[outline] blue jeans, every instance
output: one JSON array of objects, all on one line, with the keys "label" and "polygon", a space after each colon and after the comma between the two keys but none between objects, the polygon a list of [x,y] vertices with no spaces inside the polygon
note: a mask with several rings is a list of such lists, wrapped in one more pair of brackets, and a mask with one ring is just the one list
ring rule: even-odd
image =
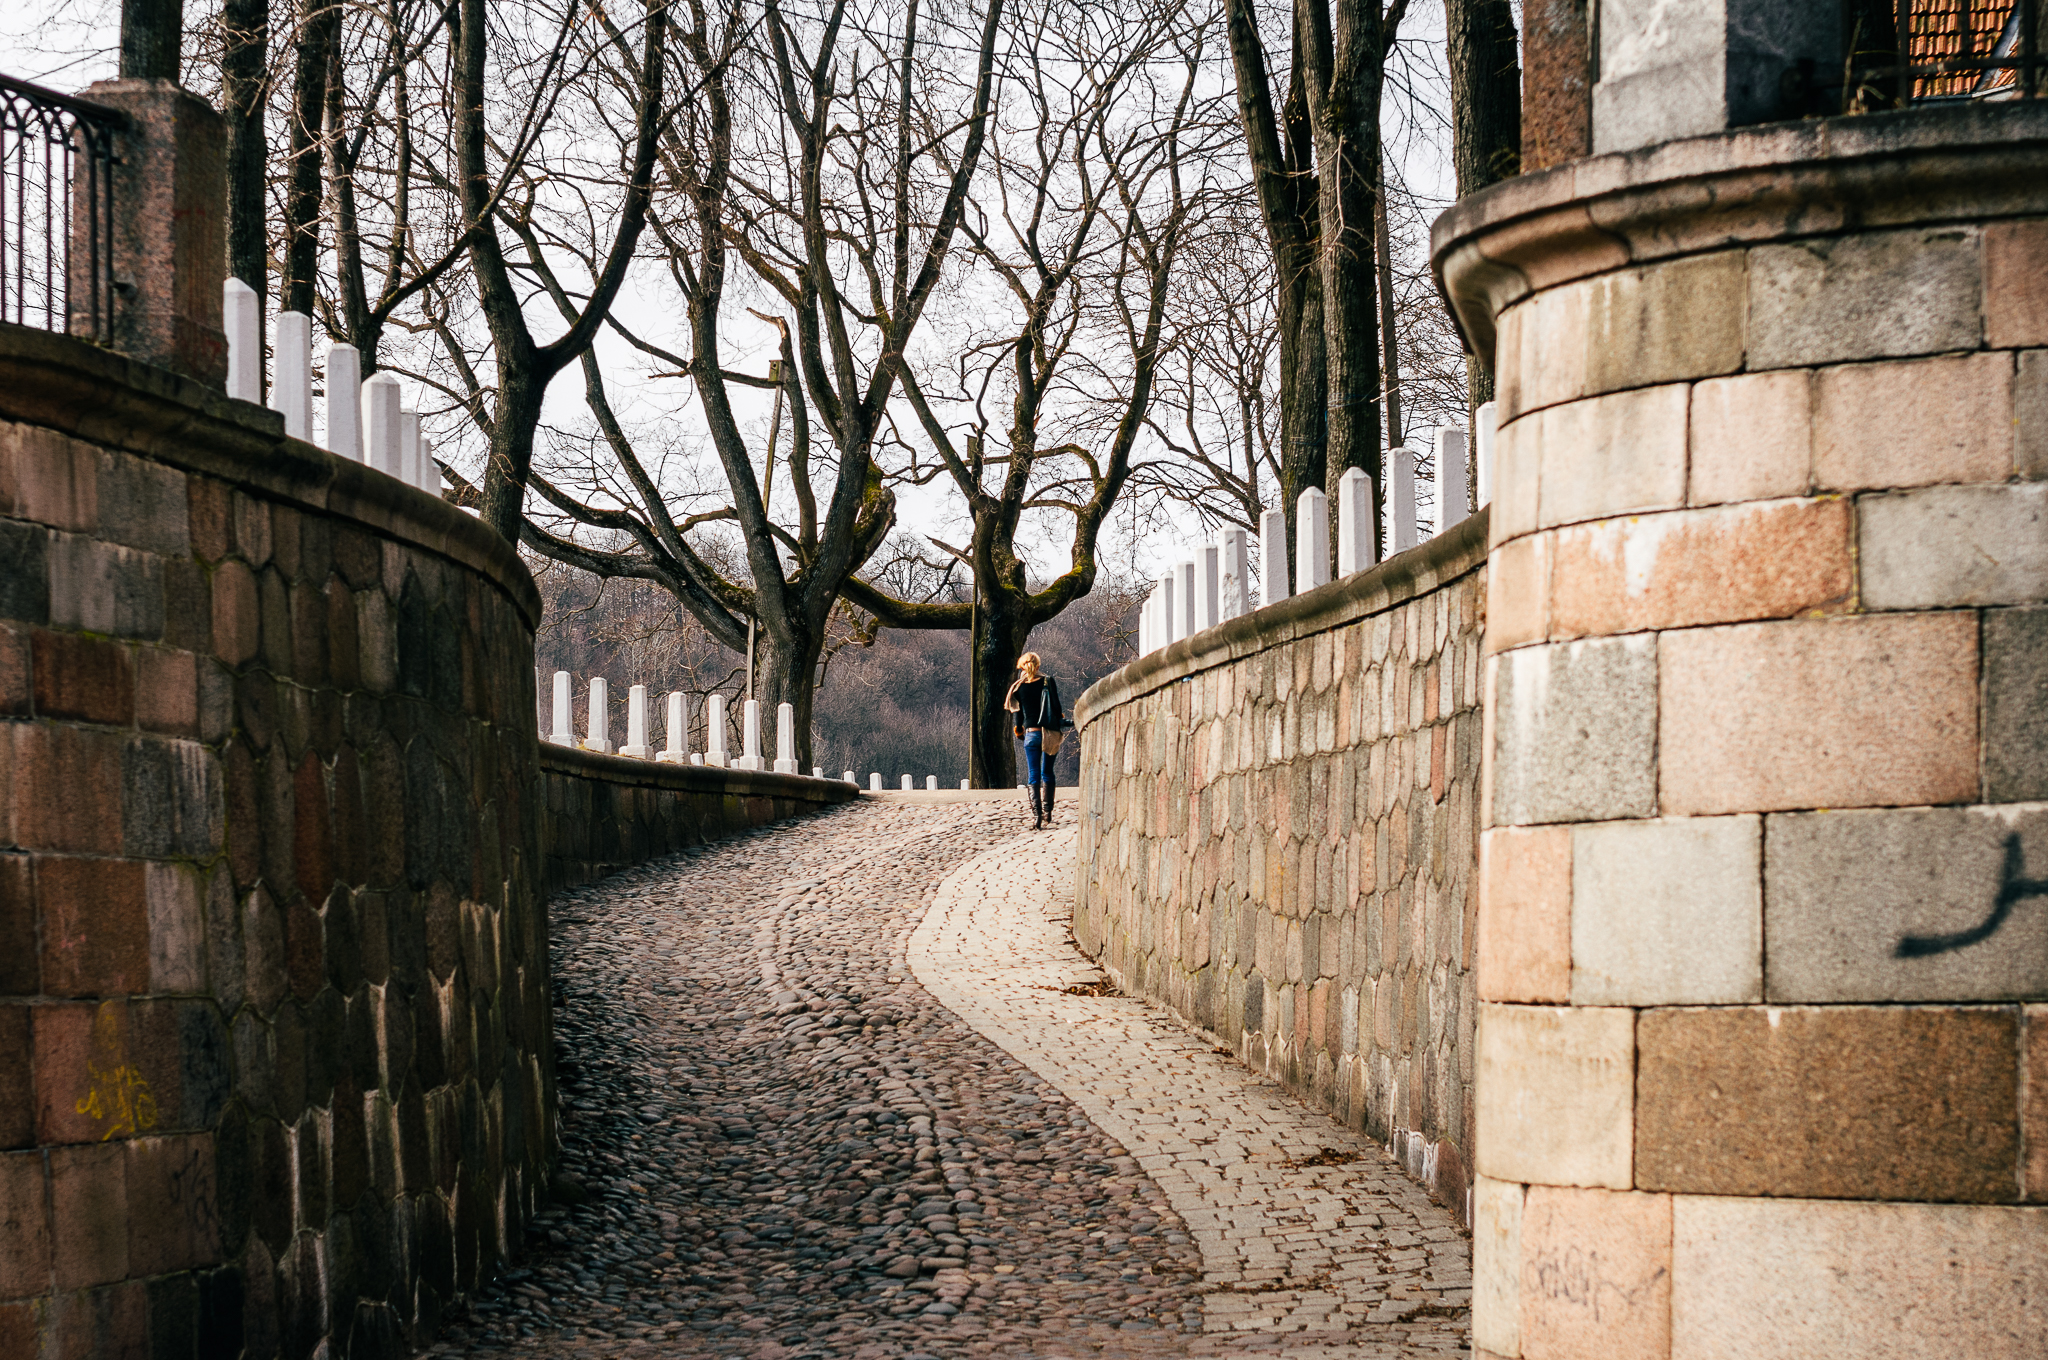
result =
[{"label": "blue jeans", "polygon": [[1046,754],[1043,749],[1043,731],[1039,729],[1028,729],[1023,737],[1027,771],[1027,784],[1051,786],[1055,784],[1054,767],[1056,756]]}]

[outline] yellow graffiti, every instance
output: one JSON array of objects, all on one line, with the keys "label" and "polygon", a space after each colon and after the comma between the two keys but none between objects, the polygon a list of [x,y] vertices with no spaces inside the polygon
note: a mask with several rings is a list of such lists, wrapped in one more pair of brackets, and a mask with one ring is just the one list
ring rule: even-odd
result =
[{"label": "yellow graffiti", "polygon": [[106,1141],[121,1135],[133,1136],[154,1128],[158,1121],[158,1105],[148,1083],[137,1068],[123,1060],[125,1056],[120,1023],[114,1006],[103,1006],[94,1021],[93,1056],[87,1062],[89,1089],[75,1104],[74,1110],[97,1121],[109,1121],[99,1141]]}]

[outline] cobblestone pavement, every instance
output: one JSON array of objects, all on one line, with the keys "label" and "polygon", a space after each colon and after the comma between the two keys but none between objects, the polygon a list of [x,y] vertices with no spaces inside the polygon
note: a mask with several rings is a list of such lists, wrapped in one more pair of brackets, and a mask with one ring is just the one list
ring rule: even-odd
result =
[{"label": "cobblestone pavement", "polygon": [[1101,974],[1075,949],[1070,932],[1075,836],[1071,828],[985,852],[949,875],[909,942],[912,973],[939,1002],[1076,1102],[1091,1121],[1125,1146],[1191,1232],[1203,1256],[1205,1340],[1190,1352],[1418,1356],[1462,1353],[1469,1343],[1470,1247],[1450,1215],[1401,1173],[1382,1147],[1305,1106],[1154,1006],[1121,996],[1090,995]]},{"label": "cobblestone pavement", "polygon": [[[627,872],[554,901],[557,1055],[563,1095],[563,1176],[517,1267],[452,1320],[428,1355],[746,1357],[750,1360],[935,1360],[977,1356],[1152,1357],[1273,1349],[1277,1335],[1217,1335],[1217,1324],[1259,1307],[1260,1252],[1246,1249],[1241,1294],[1203,1273],[1219,1199],[1186,1191],[1203,1180],[1156,1139],[1172,1125],[1088,1112],[1104,1101],[1099,1084],[1062,1087],[1058,1042],[999,1048],[1031,1024],[1013,999],[996,1003],[1010,1025],[992,1043],[947,1009],[906,964],[912,930],[935,903],[944,922],[972,919],[967,883],[1003,888],[992,868],[1009,861],[1038,883],[1054,881],[1072,832],[1029,833],[1020,804],[882,805],[865,802]],[[1411,1312],[1410,1320],[1361,1327],[1380,1341],[1327,1354],[1436,1354],[1435,1334]],[[1337,1251],[1322,1291],[1297,1289],[1281,1323],[1303,1323],[1323,1292],[1347,1321],[1349,1251]],[[1135,1017],[1139,1003],[1037,991],[1053,1016],[1077,1005]],[[1385,1298],[1421,1304],[1441,1281],[1419,1270],[1379,1286]],[[1273,1218],[1278,1237],[1326,1231],[1312,1215],[1281,1227],[1287,1213],[1248,1194],[1246,1214]],[[1154,1019],[1148,1031],[1159,1053],[1203,1057],[1185,1032]],[[1165,1062],[1140,1046],[1093,1051],[1097,1071]],[[1316,1132],[1300,1145],[1350,1147],[1338,1125],[1295,1109],[1288,1116]],[[1270,1143],[1233,1124],[1206,1153],[1221,1164],[1237,1138],[1255,1159]],[[1361,1162],[1294,1172],[1303,1185],[1362,1175]],[[1409,1205],[1418,1195],[1401,1182],[1387,1184],[1388,1205]],[[1409,1260],[1433,1261],[1440,1244],[1420,1235]],[[1265,1177],[1248,1162],[1213,1175]],[[1259,1086],[1238,1068],[1233,1089]],[[1283,1353],[1321,1356],[1322,1344]]]}]

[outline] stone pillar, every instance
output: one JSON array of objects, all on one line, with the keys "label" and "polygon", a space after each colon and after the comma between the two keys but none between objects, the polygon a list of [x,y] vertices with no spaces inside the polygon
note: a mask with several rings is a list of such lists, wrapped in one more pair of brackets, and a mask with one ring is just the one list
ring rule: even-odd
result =
[{"label": "stone pillar", "polygon": [[906,773],[901,776],[901,791],[914,791],[913,776]]},{"label": "stone pillar", "polygon": [[287,436],[309,441],[312,435],[311,318],[308,314],[287,311],[279,315],[273,355],[273,378],[270,405],[284,415]]},{"label": "stone pillar", "polygon": [[627,742],[618,752],[622,756],[643,760],[651,757],[653,752],[649,739],[649,719],[646,686],[637,684],[630,687]]},{"label": "stone pillar", "polygon": [[[131,119],[131,129],[116,139],[120,159],[113,169],[112,269],[115,282],[112,349],[221,389],[227,378],[227,346],[221,310],[225,275],[225,122],[204,100],[163,79],[123,79],[92,84],[82,97],[123,112]],[[74,213],[74,233],[88,231],[88,216]],[[74,258],[89,258],[82,241],[74,244]]]},{"label": "stone pillar", "polygon": [[1224,617],[1221,613],[1220,586],[1222,550],[1219,542],[1212,541],[1197,546],[1195,565],[1195,616],[1194,627],[1197,632],[1216,626]]},{"label": "stone pillar", "polygon": [[614,750],[608,736],[608,682],[602,677],[590,680],[588,699],[588,716],[587,735],[583,743],[583,749],[608,754]]},{"label": "stone pillar", "polygon": [[936,775],[928,775],[926,779],[926,790],[934,792],[938,791],[938,781]]},{"label": "stone pillar", "polygon": [[878,792],[882,791],[882,776],[877,772],[871,772],[869,778],[869,791],[874,792]]},{"label": "stone pillar", "polygon": [[777,733],[778,753],[774,768],[777,773],[795,774],[800,772],[795,753],[796,723],[792,704],[785,702],[779,704]]},{"label": "stone pillar", "polygon": [[1498,413],[1498,401],[1490,401],[1481,405],[1475,413],[1476,465],[1476,504],[1483,509],[1491,503],[1495,484],[1495,465]]},{"label": "stone pillar", "polygon": [[378,372],[363,382],[361,394],[365,458],[369,466],[394,478],[403,479],[402,458],[403,431],[400,388],[397,379],[389,372]]},{"label": "stone pillar", "polygon": [[1162,612],[1161,644],[1165,645],[1177,641],[1184,635],[1179,629],[1179,611],[1176,607],[1177,585],[1174,573],[1170,572],[1160,578],[1157,585],[1157,593]]},{"label": "stone pillar", "polygon": [[1418,544],[1415,453],[1412,449],[1401,447],[1390,450],[1388,457],[1389,481],[1387,511],[1388,528],[1387,547],[1389,556],[1412,548]]},{"label": "stone pillar", "polygon": [[360,356],[354,345],[336,344],[329,348],[325,376],[326,447],[338,456],[359,463],[363,461]]},{"label": "stone pillar", "polygon": [[1259,603],[1261,607],[1276,603],[1289,597],[1291,593],[1289,576],[1284,512],[1276,509],[1263,511],[1260,516],[1261,568]]},{"label": "stone pillar", "polygon": [[1309,487],[1302,492],[1297,503],[1297,530],[1295,572],[1296,584],[1302,592],[1310,591],[1329,581],[1328,500],[1321,488]]},{"label": "stone pillar", "polygon": [[227,349],[225,392],[231,399],[261,404],[263,397],[264,357],[262,339],[262,298],[242,279],[230,277],[223,281],[222,326]]},{"label": "stone pillar", "polygon": [[686,706],[687,698],[683,692],[675,691],[667,695],[666,712],[666,745],[664,750],[655,756],[657,763],[688,763],[688,740]]},{"label": "stone pillar", "polygon": [[1440,534],[1468,517],[1469,512],[1467,482],[1468,441],[1464,430],[1453,426],[1443,426],[1435,431],[1434,455],[1437,477],[1437,514],[1434,532]]},{"label": "stone pillar", "polygon": [[1368,569],[1373,563],[1371,532],[1374,510],[1370,475],[1360,468],[1350,468],[1340,477],[1338,497],[1338,572],[1341,577]]},{"label": "stone pillar", "polygon": [[760,706],[758,699],[746,699],[743,706],[742,729],[742,754],[735,763],[736,768],[747,770],[762,770],[765,764],[761,754]]},{"label": "stone pillar", "polygon": [[721,694],[712,694],[708,700],[707,731],[707,749],[704,755],[704,764],[720,768],[726,768],[729,762],[726,743],[727,699]]},{"label": "stone pillar", "polygon": [[574,746],[572,709],[573,679],[569,671],[559,670],[554,673],[553,679],[551,732],[549,738],[551,743],[563,746]]},{"label": "stone pillar", "polygon": [[1475,1354],[1555,1360],[1685,1356],[2039,1357],[2048,1329],[2048,513],[2048,106],[2006,102],[1730,132],[1526,176],[1464,200],[1436,224],[1432,252],[1467,337],[1496,364],[1500,422],[1486,618],[1484,796],[1477,968]]},{"label": "stone pillar", "polygon": [[1248,574],[1246,532],[1235,527],[1223,529],[1219,536],[1221,559],[1219,583],[1219,620],[1226,620],[1244,614],[1250,606],[1252,595]]},{"label": "stone pillar", "polygon": [[1197,629],[1196,586],[1196,563],[1188,559],[1178,564],[1174,570],[1176,612],[1174,620],[1176,636],[1183,638],[1192,636]]}]

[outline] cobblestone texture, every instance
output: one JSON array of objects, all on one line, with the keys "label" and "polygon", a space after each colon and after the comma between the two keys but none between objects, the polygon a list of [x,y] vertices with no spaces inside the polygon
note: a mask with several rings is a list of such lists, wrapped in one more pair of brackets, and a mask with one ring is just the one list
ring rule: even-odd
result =
[{"label": "cobblestone texture", "polygon": [[[1462,1344],[1462,1316],[1414,1322],[1427,1300],[1418,1286],[1408,1322],[1378,1327],[1373,1345],[1326,1348],[1364,1335],[1244,1336],[1232,1326],[1260,1312],[1264,1259],[1247,1264],[1242,1294],[1205,1269],[1212,1225],[1183,1218],[1201,1199],[1146,1171],[1167,1166],[1142,1122],[1104,1123],[1097,1089],[1069,1088],[1031,1053],[1023,1063],[958,1018],[912,972],[905,953],[917,921],[940,896],[941,881],[965,863],[1006,903],[1037,906],[1037,930],[1048,931],[1040,887],[1066,872],[1072,832],[1028,833],[1020,805],[980,803],[933,807],[864,803],[789,826],[769,828],[573,891],[554,900],[557,1060],[563,1094],[564,1175],[520,1266],[474,1302],[431,1354],[584,1357],[630,1355],[877,1360],[993,1355],[1146,1357],[1271,1352],[1370,1356],[1451,1353]],[[1210,1157],[1240,1145],[1284,1176],[1279,1149],[1362,1151],[1365,1161],[1294,1173],[1304,1185],[1337,1180],[1405,1231],[1418,1213],[1435,1225],[1387,1246],[1417,1286],[1434,1271],[1445,1311],[1463,1306],[1465,1244],[1373,1148],[1219,1059],[1216,1072],[1263,1091],[1271,1109],[1245,1101],[1240,1123],[1284,1111],[1285,1131],[1222,1130]],[[1100,1029],[1083,1040],[1099,1070],[1168,1071],[1203,1047],[1162,1017],[1153,1031]],[[1233,1221],[1275,1223],[1269,1239],[1337,1238],[1345,1230],[1316,1216],[1322,1200],[1265,1204],[1249,1192]],[[1029,990],[1046,1025],[1064,1025],[1068,1003],[1140,1017],[1142,1003]],[[1342,1282],[1349,1246],[1330,1252],[1329,1314],[1362,1295]],[[985,872],[1008,861],[1023,875],[1015,892]],[[1299,1248],[1276,1246],[1273,1260],[1296,1261]]]}]

